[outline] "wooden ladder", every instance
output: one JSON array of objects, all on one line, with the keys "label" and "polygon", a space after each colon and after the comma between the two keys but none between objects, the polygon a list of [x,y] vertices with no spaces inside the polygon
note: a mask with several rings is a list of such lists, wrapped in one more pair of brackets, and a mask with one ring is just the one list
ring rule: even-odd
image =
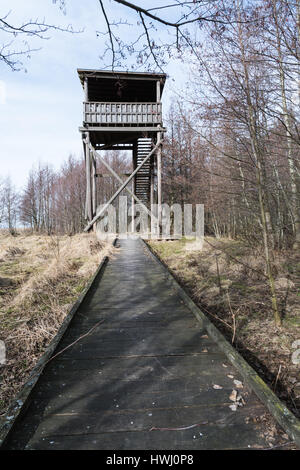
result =
[{"label": "wooden ladder", "polygon": [[[144,164],[144,165],[137,173],[135,179],[135,193],[138,198],[149,208],[150,204],[150,193],[151,171],[151,164],[150,160]],[[137,144],[137,159],[136,166],[138,166],[150,152],[152,147],[152,138],[139,138]]]}]

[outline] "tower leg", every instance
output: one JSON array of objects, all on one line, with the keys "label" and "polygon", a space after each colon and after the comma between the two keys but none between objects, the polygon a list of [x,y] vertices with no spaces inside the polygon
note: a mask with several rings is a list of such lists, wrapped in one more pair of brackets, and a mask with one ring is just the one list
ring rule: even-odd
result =
[{"label": "tower leg", "polygon": [[[137,141],[135,141],[133,145],[133,152],[132,154],[133,170],[136,168],[137,164]],[[135,207],[135,200],[133,196],[132,197],[132,213],[131,230],[133,234],[135,231],[134,211]],[[136,190],[135,185],[136,180],[135,176],[132,180],[132,192],[134,195],[136,194]]]},{"label": "tower leg", "polygon": [[92,173],[92,212],[93,218],[96,214],[97,206],[97,202],[96,183],[96,161],[93,155],[91,155]]},{"label": "tower leg", "polygon": [[[158,206],[158,213],[159,235],[158,233],[159,236],[161,232],[162,214],[161,212],[162,208],[162,191],[161,164],[161,155],[162,151],[161,148],[161,144],[158,148],[157,153],[157,194],[158,202],[157,200]],[[161,139],[161,134],[159,131],[157,135],[157,140],[160,141]]]},{"label": "tower leg", "polygon": [[151,207],[154,203],[154,162],[153,158],[151,162],[150,185],[150,210],[151,208]]},{"label": "tower leg", "polygon": [[87,132],[86,139],[83,144],[84,146],[85,163],[86,173],[86,194],[85,215],[86,219],[90,222],[92,219],[92,207],[91,186],[91,156],[89,146],[89,132],[88,134]]},{"label": "tower leg", "polygon": [[[132,195],[131,202],[131,213],[132,217],[131,222],[131,232],[134,233],[135,231],[135,226],[134,215],[135,205],[135,201]],[[132,186],[132,191],[134,191],[133,184]]]},{"label": "tower leg", "polygon": [[155,158],[154,156],[151,160],[150,179],[150,208],[151,212],[150,229],[150,234],[151,238],[155,237],[156,229],[155,222],[153,218],[153,214],[155,210],[153,206],[155,204],[156,204],[154,188],[155,178]]}]

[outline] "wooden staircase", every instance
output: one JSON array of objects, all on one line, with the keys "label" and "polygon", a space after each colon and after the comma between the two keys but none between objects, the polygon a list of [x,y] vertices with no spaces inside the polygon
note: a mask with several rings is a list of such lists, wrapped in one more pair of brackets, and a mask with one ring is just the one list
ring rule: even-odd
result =
[{"label": "wooden staircase", "polygon": [[[135,194],[149,209],[150,205],[150,194],[151,172],[151,164],[150,159],[137,173],[135,177]],[[152,138],[139,138],[137,144],[137,156],[136,167],[140,164],[151,151],[152,147]]]}]

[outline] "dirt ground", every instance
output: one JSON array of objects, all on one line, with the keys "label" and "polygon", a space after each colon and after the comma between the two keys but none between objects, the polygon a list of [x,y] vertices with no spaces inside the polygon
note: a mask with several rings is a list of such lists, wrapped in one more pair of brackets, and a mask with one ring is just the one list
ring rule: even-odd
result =
[{"label": "dirt ground", "polygon": [[22,231],[16,236],[12,236],[4,231],[0,231],[0,340],[4,341],[6,352],[6,364],[0,367],[0,417],[4,415],[11,400],[19,391],[36,363],[57,332],[64,318],[105,255],[113,250],[111,244],[98,241],[94,234],[79,234],[72,236],[59,236],[33,235]]},{"label": "dirt ground", "polygon": [[268,283],[264,273],[264,261],[262,251],[258,248],[254,251],[241,242],[228,239],[216,239],[207,237],[202,251],[190,251],[191,241],[184,239],[177,241],[151,242],[152,247],[163,261],[167,264],[177,279],[186,289],[202,310],[260,375],[277,395],[297,417],[300,417],[300,253],[290,252],[274,253],[273,271],[275,278],[276,290],[283,322],[282,328],[276,328],[274,323]]}]

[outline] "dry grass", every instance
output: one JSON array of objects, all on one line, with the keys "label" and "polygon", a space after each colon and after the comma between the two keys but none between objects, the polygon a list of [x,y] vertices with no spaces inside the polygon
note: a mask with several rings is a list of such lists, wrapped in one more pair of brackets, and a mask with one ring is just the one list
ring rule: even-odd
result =
[{"label": "dry grass", "polygon": [[211,238],[207,238],[202,251],[187,252],[187,240],[171,242],[152,242],[152,247],[171,269],[201,308],[260,374],[280,397],[285,400],[294,413],[300,416],[300,366],[292,363],[291,356],[294,351],[292,345],[294,341],[300,339],[300,254],[292,252],[275,253],[273,267],[278,298],[283,319],[283,327],[279,329],[275,327],[272,315],[271,303],[268,285],[264,272],[264,263],[263,254],[259,248],[255,251],[240,242],[227,239],[218,240]]},{"label": "dry grass", "polygon": [[95,234],[78,234],[72,237],[66,236],[26,235],[26,233],[14,237],[2,231],[0,237],[0,339],[5,341],[7,356],[7,360],[0,373],[0,382],[1,386],[0,397],[0,415],[5,412],[13,396],[19,391],[35,364],[55,335],[70,308],[105,255],[114,249],[110,244],[97,241]]}]

